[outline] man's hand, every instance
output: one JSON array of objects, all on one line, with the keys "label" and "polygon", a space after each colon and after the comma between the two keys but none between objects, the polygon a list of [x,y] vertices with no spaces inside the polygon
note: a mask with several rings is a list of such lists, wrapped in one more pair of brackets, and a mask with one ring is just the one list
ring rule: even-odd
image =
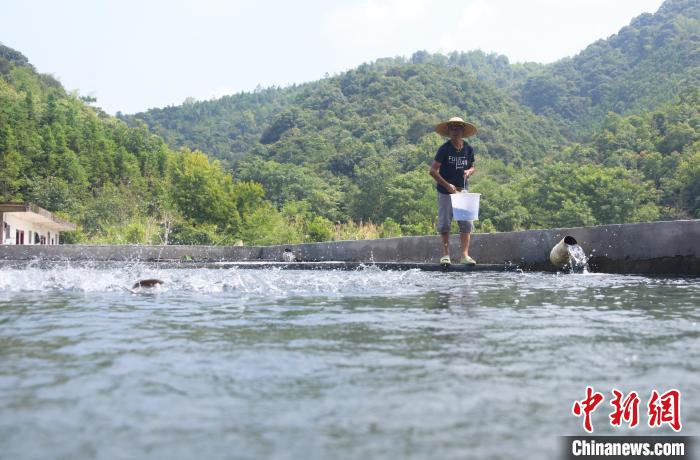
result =
[{"label": "man's hand", "polygon": [[457,188],[452,184],[447,183],[449,184],[445,187],[448,192],[448,193],[452,194],[457,192]]}]

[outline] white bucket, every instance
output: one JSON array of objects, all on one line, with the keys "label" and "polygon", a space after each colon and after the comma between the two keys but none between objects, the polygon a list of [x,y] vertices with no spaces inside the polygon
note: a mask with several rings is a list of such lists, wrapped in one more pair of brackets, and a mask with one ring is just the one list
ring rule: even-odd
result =
[{"label": "white bucket", "polygon": [[471,193],[463,191],[451,194],[450,194],[452,205],[454,219],[460,221],[469,221],[478,220],[480,193]]}]

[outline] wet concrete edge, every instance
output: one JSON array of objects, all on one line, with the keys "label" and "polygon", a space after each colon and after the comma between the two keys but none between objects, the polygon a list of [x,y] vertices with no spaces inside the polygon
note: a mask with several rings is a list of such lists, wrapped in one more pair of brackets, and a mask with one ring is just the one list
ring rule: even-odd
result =
[{"label": "wet concrete edge", "polygon": [[[573,235],[591,258],[590,264],[593,271],[612,273],[700,276],[700,220],[671,221],[526,231],[473,235],[470,253],[481,265],[493,265],[508,268],[517,267],[527,270],[557,271],[548,259],[550,249],[565,236]],[[293,251],[298,261],[309,262],[335,261],[353,263],[389,262],[395,263],[438,264],[440,241],[438,236],[421,236],[352,241],[344,241],[256,247],[208,246],[84,245],[35,246],[0,246],[0,260],[107,261],[145,262],[162,261],[197,262],[282,261],[282,253],[287,247]],[[452,256],[458,255],[458,235],[453,235],[450,243]]]}]

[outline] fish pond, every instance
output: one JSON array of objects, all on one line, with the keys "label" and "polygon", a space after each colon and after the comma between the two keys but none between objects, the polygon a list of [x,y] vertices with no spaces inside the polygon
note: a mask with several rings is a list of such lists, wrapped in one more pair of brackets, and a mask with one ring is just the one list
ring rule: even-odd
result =
[{"label": "fish pond", "polygon": [[[592,418],[595,434],[674,434],[669,427],[647,428],[645,407],[651,391],[681,390],[683,435],[699,434],[700,418],[700,280],[598,274],[384,271],[371,267],[350,271],[318,271],[266,269],[161,268],[149,264],[28,266],[0,268],[0,457],[9,459],[234,458],[246,459],[491,458],[558,458],[562,435],[583,435],[582,419],[571,414],[573,402],[584,398],[587,385],[606,395]],[[608,418],[612,388],[641,395],[640,425],[633,429],[611,427]],[[134,282],[149,277],[165,281],[161,287],[132,289]]]}]

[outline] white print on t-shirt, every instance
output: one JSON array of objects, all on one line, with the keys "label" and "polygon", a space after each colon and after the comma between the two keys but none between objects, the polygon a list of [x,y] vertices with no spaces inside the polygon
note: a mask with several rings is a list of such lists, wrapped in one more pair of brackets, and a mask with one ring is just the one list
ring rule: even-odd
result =
[{"label": "white print on t-shirt", "polygon": [[448,156],[448,161],[449,163],[454,165],[458,169],[464,168],[467,164],[468,162],[466,157],[462,157]]}]

